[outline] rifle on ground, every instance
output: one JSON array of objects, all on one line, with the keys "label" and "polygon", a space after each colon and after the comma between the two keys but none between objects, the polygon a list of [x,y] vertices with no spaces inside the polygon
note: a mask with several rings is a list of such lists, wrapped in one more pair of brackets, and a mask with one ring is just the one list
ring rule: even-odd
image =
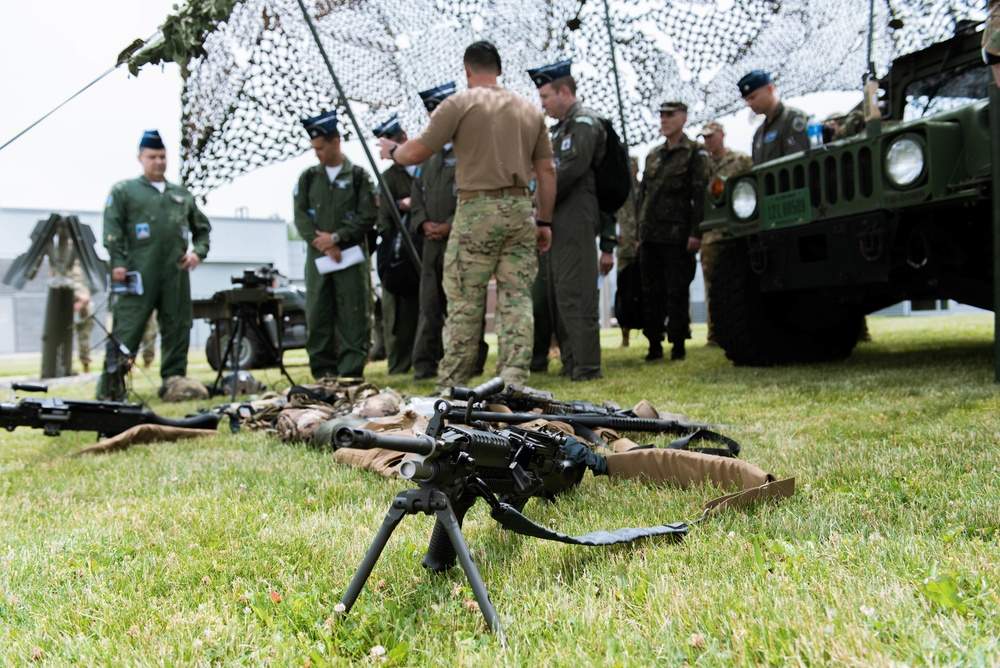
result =
[{"label": "rifle on ground", "polygon": [[[599,428],[608,428],[620,431],[679,434],[697,434],[697,440],[711,441],[723,444],[724,448],[702,448],[698,450],[710,454],[737,457],[740,451],[740,445],[734,440],[709,430],[729,425],[687,422],[667,419],[638,417],[630,410],[601,406],[585,401],[556,402],[551,393],[520,385],[506,386],[501,378],[496,377],[475,388],[455,387],[451,390],[452,398],[466,401],[466,407],[452,407],[446,417],[449,421],[466,424],[489,423],[521,424],[537,420],[556,421],[570,424],[578,435],[594,442],[608,445],[591,430]],[[500,404],[512,409],[513,413],[480,410],[487,404]],[[535,409],[541,409],[543,413],[530,413]]]},{"label": "rifle on ground", "polygon": [[181,419],[162,418],[140,404],[52,398],[23,398],[19,401],[14,402],[14,391],[47,392],[48,386],[18,383],[11,385],[11,401],[0,403],[0,426],[11,432],[18,427],[27,427],[44,430],[46,436],[57,436],[62,431],[96,431],[100,439],[116,435],[136,425],[149,424],[187,428],[216,429],[220,416],[212,413]]},{"label": "rifle on ground", "polygon": [[468,400],[470,394],[475,392],[483,403],[504,405],[514,412],[528,412],[539,409],[546,414],[569,415],[576,414],[630,416],[632,412],[620,409],[617,405],[597,405],[587,401],[573,400],[566,402],[556,400],[550,392],[539,390],[521,384],[511,384],[505,388],[496,382],[501,378],[495,377],[477,388],[453,387],[450,394],[453,399]]},{"label": "rifle on ground", "polygon": [[534,431],[513,427],[501,430],[450,425],[443,422],[451,413],[451,404],[439,399],[425,434],[413,437],[387,435],[344,426],[336,430],[333,441],[336,448],[383,448],[413,454],[399,465],[399,475],[416,483],[420,489],[403,491],[395,497],[381,527],[342,598],[345,615],[351,609],[394,530],[405,515],[420,513],[437,516],[423,565],[435,572],[445,571],[460,561],[489,628],[503,639],[503,629],[460,529],[465,515],[480,497],[491,506],[491,517],[508,529],[530,536],[580,545],[606,545],[654,535],[668,535],[678,540],[688,529],[683,522],[644,529],[623,529],[613,532],[602,531],[579,537],[570,537],[536,524],[519,512],[532,497],[554,500],[555,496],[578,485],[588,467],[595,475],[607,474],[605,458],[571,437],[556,432]]}]

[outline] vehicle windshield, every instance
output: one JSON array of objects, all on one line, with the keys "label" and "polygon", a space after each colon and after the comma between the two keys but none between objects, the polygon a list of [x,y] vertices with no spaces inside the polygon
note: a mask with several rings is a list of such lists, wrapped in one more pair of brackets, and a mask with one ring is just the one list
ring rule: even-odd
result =
[{"label": "vehicle windshield", "polygon": [[977,62],[945,70],[937,74],[913,81],[907,85],[904,96],[905,104],[902,120],[911,120],[964,106],[988,96],[989,85],[991,81],[989,69]]}]

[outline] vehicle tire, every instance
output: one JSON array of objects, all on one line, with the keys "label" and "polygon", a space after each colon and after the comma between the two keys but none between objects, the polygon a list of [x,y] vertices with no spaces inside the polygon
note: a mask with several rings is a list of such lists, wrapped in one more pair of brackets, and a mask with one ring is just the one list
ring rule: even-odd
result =
[{"label": "vehicle tire", "polygon": [[[247,369],[256,368],[263,351],[263,346],[254,332],[247,332],[243,338],[238,357],[239,369]],[[225,354],[229,339],[228,331],[223,331],[216,344],[218,330],[212,332],[206,340],[206,355],[209,364],[213,370],[217,371],[221,368],[218,356]],[[225,369],[232,369],[231,359],[226,359]]]},{"label": "vehicle tire", "polygon": [[710,306],[715,338],[726,354],[737,366],[771,366],[783,364],[833,361],[848,358],[858,341],[864,313],[833,303],[824,303],[824,298],[815,292],[798,291],[761,293],[759,280],[750,267],[747,245],[744,240],[721,241],[714,277],[711,283]]}]

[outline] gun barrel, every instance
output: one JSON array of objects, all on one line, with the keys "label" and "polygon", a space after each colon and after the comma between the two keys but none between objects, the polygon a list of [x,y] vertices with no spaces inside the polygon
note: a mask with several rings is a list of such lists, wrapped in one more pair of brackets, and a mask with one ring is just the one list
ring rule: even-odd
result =
[{"label": "gun barrel", "polygon": [[[689,423],[670,420],[608,415],[509,413],[482,411],[471,411],[470,420],[498,423],[519,424],[536,420],[559,421],[571,424],[576,424],[592,428],[605,427],[619,430],[654,433],[686,433],[699,429],[719,428],[727,425],[696,423]],[[454,410],[447,415],[448,420],[461,421],[465,419],[464,411]]]},{"label": "gun barrel", "polygon": [[156,424],[167,426],[196,429],[216,429],[220,420],[220,416],[213,413],[205,413],[192,417],[177,419],[173,419],[163,418],[157,415],[153,414],[156,419],[151,421]]},{"label": "gun barrel", "polygon": [[452,388],[451,395],[452,399],[467,400],[474,396],[476,400],[502,392],[505,386],[503,379],[499,377],[495,377],[474,388],[469,388],[457,386]]},{"label": "gun barrel", "polygon": [[381,434],[365,429],[357,429],[345,426],[337,429],[334,434],[334,442],[337,448],[353,448],[362,449],[383,448],[397,451],[422,455],[431,455],[436,449],[436,442],[429,437],[411,437]]},{"label": "gun barrel", "polygon": [[29,383],[20,383],[16,382],[11,384],[11,389],[15,391],[38,392],[48,392],[48,386],[46,385]]}]

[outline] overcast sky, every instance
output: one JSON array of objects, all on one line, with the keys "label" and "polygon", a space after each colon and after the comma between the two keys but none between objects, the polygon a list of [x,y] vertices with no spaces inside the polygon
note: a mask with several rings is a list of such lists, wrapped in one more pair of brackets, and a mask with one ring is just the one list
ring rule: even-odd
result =
[{"label": "overcast sky", "polygon": [[[0,152],[0,207],[20,207],[50,210],[101,210],[111,184],[141,172],[136,159],[138,141],[145,129],[159,129],[168,150],[168,180],[179,180],[180,105],[181,78],[176,64],[144,68],[136,78],[120,67]],[[112,66],[120,52],[136,38],[148,39],[179,0],[57,0],[53,2],[11,2],[4,4],[4,20],[0,22],[0,90],[5,91],[0,111],[0,146]],[[311,153],[290,161],[251,173],[210,193],[204,211],[209,215],[231,216],[243,206],[252,217],[278,216],[291,220],[291,190],[300,171],[316,161]],[[789,100],[809,112],[820,115],[847,110],[860,99],[860,92],[848,94],[822,94]],[[729,147],[748,152],[755,121],[747,111],[724,119]],[[357,144],[345,150],[353,161],[364,164],[363,152]],[[456,79],[461,74],[456,63]]]}]

